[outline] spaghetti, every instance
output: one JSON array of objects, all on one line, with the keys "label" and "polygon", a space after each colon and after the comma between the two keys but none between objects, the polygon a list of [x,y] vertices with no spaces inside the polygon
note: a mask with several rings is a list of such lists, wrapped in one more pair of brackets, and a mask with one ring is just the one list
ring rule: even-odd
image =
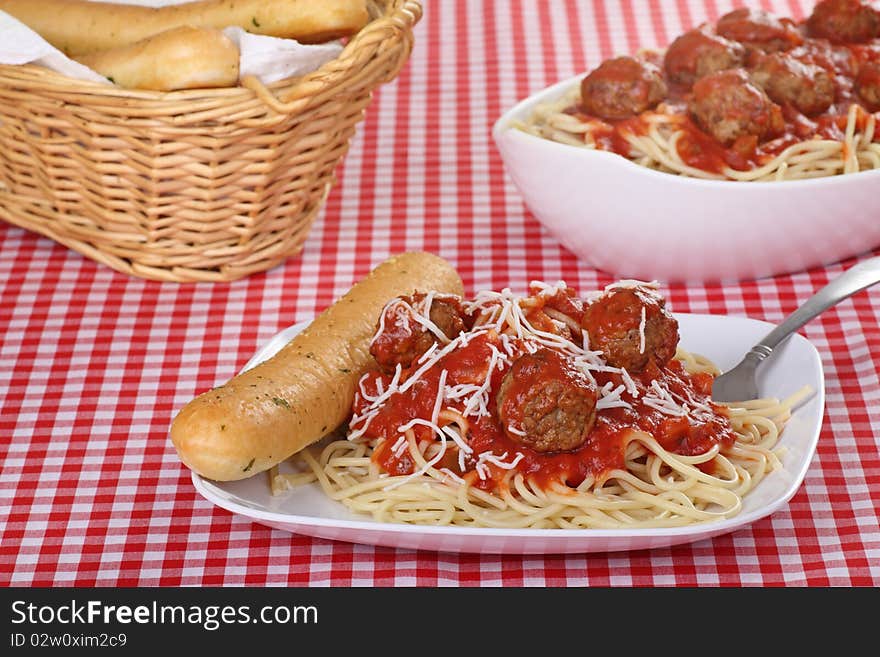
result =
[{"label": "spaghetti", "polygon": [[832,176],[880,168],[880,133],[877,129],[877,112],[880,108],[880,12],[859,0],[822,0],[808,19],[799,25],[758,10],[740,9],[721,17],[715,25],[704,24],[677,37],[664,52],[642,51],[635,56],[608,59],[555,101],[538,106],[519,128],[533,135],[570,145],[614,152],[648,168],[689,177],[741,181],[777,181]]},{"label": "spaghetti", "polygon": [[[391,300],[384,310],[373,344],[379,368],[362,376],[347,432],[298,453],[290,460],[295,472],[269,471],[273,493],[316,481],[330,498],[381,522],[509,528],[614,528],[671,527],[731,517],[741,511],[742,499],[769,472],[782,466],[775,444],[792,409],[809,391],[804,390],[785,400],[759,399],[724,407],[710,401],[711,382],[718,369],[706,359],[678,348],[677,324],[652,285],[626,280],[582,301],[564,284],[533,283],[527,296],[517,297],[509,291],[482,292],[468,302],[443,294]],[[455,336],[449,330],[451,315],[465,325]]]},{"label": "spaghetti", "polygon": [[[747,181],[775,181],[805,179],[853,173],[880,168],[880,134],[876,129],[876,116],[855,103],[849,106],[838,139],[818,136],[802,141],[793,141],[790,135],[764,144],[749,168],[734,168],[719,155],[713,163],[687,156],[696,143],[703,143],[711,137],[700,132],[680,106],[661,105],[633,120],[615,125],[576,112],[579,91],[574,89],[555,102],[539,106],[527,122],[515,126],[530,134],[577,147],[618,152],[642,166],[663,172],[704,179]],[[612,147],[607,136],[615,132],[616,141]]]}]

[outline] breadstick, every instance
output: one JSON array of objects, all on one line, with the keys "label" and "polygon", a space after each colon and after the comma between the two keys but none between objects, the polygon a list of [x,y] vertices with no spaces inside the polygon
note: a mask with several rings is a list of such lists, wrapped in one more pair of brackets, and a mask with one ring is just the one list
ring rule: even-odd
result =
[{"label": "breadstick", "polygon": [[234,25],[253,33],[295,39],[305,43],[320,42],[354,34],[366,24],[369,18],[365,0],[203,0],[159,7],[152,7],[80,0],[0,0],[0,10],[7,12],[29,26],[55,47],[71,56],[128,45],[175,27],[186,26],[220,29]]},{"label": "breadstick", "polygon": [[171,439],[183,464],[206,478],[222,481],[243,479],[270,468],[337,428],[348,419],[359,379],[375,362],[368,349],[383,307],[392,297],[430,290],[461,295],[464,290],[458,274],[445,260],[427,253],[405,253],[385,261],[314,320],[308,328],[294,338],[273,357],[233,378],[224,385],[199,395],[180,411],[171,425]]},{"label": "breadstick", "polygon": [[240,53],[234,42],[219,30],[183,26],[165,31],[130,45],[78,56],[77,60],[119,85],[126,88],[166,91],[197,88],[234,86],[238,82]]}]

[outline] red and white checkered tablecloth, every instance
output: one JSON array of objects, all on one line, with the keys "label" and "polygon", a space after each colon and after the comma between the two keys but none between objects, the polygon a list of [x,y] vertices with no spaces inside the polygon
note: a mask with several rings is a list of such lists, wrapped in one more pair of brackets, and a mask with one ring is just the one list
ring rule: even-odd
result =
[{"label": "red and white checkered tablecloth", "polygon": [[[801,331],[819,349],[827,377],[827,405],[818,451],[798,492],[781,510],[740,530],[709,540],[663,549],[583,555],[511,556],[417,552],[335,542],[272,530],[210,505],[196,493],[167,436],[172,416],[197,393],[228,380],[271,335],[289,324],[314,316],[388,254],[416,248],[437,252],[457,266],[468,290],[508,287],[523,290],[530,279],[563,280],[587,291],[614,279],[585,265],[554,241],[523,206],[490,140],[490,126],[506,107],[553,82],[586,71],[610,55],[665,44],[683,30],[744,3],[708,0],[426,1],[411,60],[396,81],[380,88],[301,255],[270,271],[228,284],[177,284],[146,281],[115,272],[49,240],[0,221],[0,584],[27,586],[413,586],[553,586],[880,585],[880,287],[863,292],[834,307]],[[663,286],[674,312],[731,313],[777,322],[853,261],[801,273],[734,285]],[[812,1],[752,2],[783,15],[804,16]]]}]

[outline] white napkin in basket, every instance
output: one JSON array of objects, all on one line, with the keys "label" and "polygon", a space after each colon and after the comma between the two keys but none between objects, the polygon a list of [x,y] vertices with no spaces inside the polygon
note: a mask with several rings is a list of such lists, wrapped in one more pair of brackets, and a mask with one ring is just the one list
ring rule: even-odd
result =
[{"label": "white napkin in basket", "polygon": [[[230,27],[223,31],[240,47],[240,76],[255,75],[265,84],[311,72],[340,54],[343,45],[337,41],[324,44],[305,45],[293,40],[250,34],[237,27]],[[104,76],[73,60],[44,40],[41,36],[7,13],[0,11],[0,64],[20,65],[30,63],[41,65],[72,78],[111,84]],[[135,4],[155,6],[179,3],[186,0],[127,0],[124,4]]]},{"label": "white napkin in basket", "polygon": [[32,63],[44,66],[69,77],[111,84],[105,77],[78,62],[70,59],[28,27],[10,15],[0,11],[0,63],[14,65]]},{"label": "white napkin in basket", "polygon": [[249,33],[238,27],[228,27],[223,32],[239,46],[240,54],[240,76],[253,75],[257,77],[265,84],[292,77],[306,74],[315,70],[325,63],[338,57],[343,48],[340,42],[336,41],[323,44],[302,44],[292,39],[284,39]]}]

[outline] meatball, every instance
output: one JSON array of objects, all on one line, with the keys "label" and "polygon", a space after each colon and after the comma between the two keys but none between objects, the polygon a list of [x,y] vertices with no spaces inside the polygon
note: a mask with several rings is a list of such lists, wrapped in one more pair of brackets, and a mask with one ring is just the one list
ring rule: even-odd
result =
[{"label": "meatball", "polygon": [[806,23],[810,36],[827,39],[834,43],[860,43],[869,41],[880,33],[880,15],[869,3],[862,0],[822,0],[816,4],[812,13]]},{"label": "meatball", "polygon": [[775,52],[789,49],[800,44],[803,40],[794,23],[789,19],[781,19],[763,10],[742,8],[730,12],[721,17],[716,24],[716,33],[724,38],[741,43],[748,49],[766,52]]},{"label": "meatball", "polygon": [[829,72],[820,67],[802,62],[781,52],[762,56],[751,71],[751,79],[766,92],[770,99],[779,104],[791,105],[803,114],[810,116],[822,113],[830,107],[835,98],[835,86],[833,78]]},{"label": "meatball", "polygon": [[591,302],[585,310],[583,325],[588,335],[590,349],[601,351],[608,365],[623,368],[632,373],[640,372],[651,362],[661,366],[674,357],[679,339],[677,320],[665,309],[665,301],[652,290],[643,286],[612,288]]},{"label": "meatball", "polygon": [[833,76],[841,76],[845,78],[853,78],[857,72],[857,61],[848,47],[833,44],[826,39],[809,39],[803,44],[787,52],[786,55],[800,62],[817,66],[826,70]]},{"label": "meatball", "polygon": [[781,134],[785,127],[781,108],[772,101],[761,88],[750,82],[748,75],[741,69],[733,69],[716,73],[701,79],[694,85],[692,97],[688,105],[689,112],[699,127],[725,146],[730,146],[743,137],[752,137],[758,142]]},{"label": "meatball", "polygon": [[452,339],[467,329],[466,316],[460,304],[459,300],[455,297],[444,298],[433,298],[429,313],[429,319],[447,338]]},{"label": "meatball", "polygon": [[552,349],[541,349],[532,354],[525,354],[517,359],[501,380],[497,397],[497,414],[507,436],[512,440],[538,452],[554,452],[569,451],[582,446],[595,422],[598,393],[595,385],[564,356]]},{"label": "meatball", "polygon": [[629,118],[654,107],[666,97],[667,89],[659,68],[649,63],[638,60],[632,57],[624,56],[607,60],[585,77],[581,84],[581,104],[586,113],[605,119],[614,120]]},{"label": "meatball", "polygon": [[858,75],[855,80],[854,89],[860,102],[870,111],[875,112],[880,111],[880,62],[869,62],[864,64],[860,67]]},{"label": "meatball", "polygon": [[[409,367],[436,343],[442,340],[441,336],[415,318],[412,312],[424,313],[427,295],[419,292],[411,296],[398,298],[387,305],[384,310],[377,333],[370,345],[370,351],[382,371],[389,373],[393,372],[398,364],[405,368]],[[446,339],[452,339],[467,328],[467,317],[461,306],[459,298],[449,295],[436,295],[431,300],[430,308],[427,312],[430,321]]]},{"label": "meatball", "polygon": [[704,27],[691,30],[676,38],[668,48],[664,58],[664,66],[669,79],[678,84],[690,86],[699,78],[717,71],[741,66],[745,59],[745,49],[743,45],[711,33]]}]

